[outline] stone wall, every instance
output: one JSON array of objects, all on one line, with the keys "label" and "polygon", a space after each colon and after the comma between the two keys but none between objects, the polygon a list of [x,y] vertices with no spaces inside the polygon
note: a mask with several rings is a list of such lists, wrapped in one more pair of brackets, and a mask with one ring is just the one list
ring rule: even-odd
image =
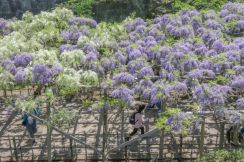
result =
[{"label": "stone wall", "polygon": [[37,13],[43,10],[47,10],[55,6],[56,3],[60,3],[66,1],[64,0],[0,0],[0,17],[6,18],[10,18],[14,17],[21,18],[22,14],[27,11],[29,11],[33,13]]},{"label": "stone wall", "polygon": [[116,2],[112,1],[109,1],[96,3],[93,5],[94,19],[96,19],[98,22],[103,21],[119,21],[124,19],[130,15],[131,13],[135,12],[138,17],[146,18],[148,14],[148,11],[151,0],[125,0],[119,1],[117,0]]},{"label": "stone wall", "polygon": [[[123,20],[127,17],[132,13],[135,12],[137,17],[147,18],[150,17],[151,12],[152,8],[156,7],[152,4],[157,4],[154,2],[158,2],[158,0],[111,0],[105,1],[95,0],[96,2],[92,5],[92,10],[94,14],[93,18],[99,22],[104,21],[110,22],[113,21],[119,21]],[[55,6],[55,4],[64,2],[67,0],[0,0],[0,17],[6,18],[10,18],[14,17],[21,18],[24,12],[29,11],[35,14],[38,13],[43,10],[47,10]]]}]

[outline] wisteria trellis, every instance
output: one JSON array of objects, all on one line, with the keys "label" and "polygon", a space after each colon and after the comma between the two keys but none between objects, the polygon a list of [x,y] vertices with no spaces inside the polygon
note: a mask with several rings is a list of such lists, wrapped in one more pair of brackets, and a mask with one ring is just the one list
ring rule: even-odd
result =
[{"label": "wisteria trellis", "polygon": [[[180,100],[189,99],[202,110],[210,109],[215,112],[217,116],[224,118],[234,124],[239,124],[244,122],[243,114],[225,108],[234,103],[234,109],[243,109],[244,97],[243,93],[244,87],[244,17],[243,13],[244,7],[243,3],[226,3],[220,12],[208,11],[202,13],[196,10],[182,11],[174,15],[167,14],[150,21],[146,21],[140,18],[133,19],[129,18],[121,23],[111,24],[101,23],[97,24],[93,19],[74,17],[70,10],[58,8],[50,13],[44,12],[35,16],[28,13],[23,16],[23,20],[14,21],[0,20],[0,45],[1,73],[0,77],[2,90],[12,87],[6,82],[16,85],[27,85],[31,84],[48,85],[54,85],[60,88],[58,95],[78,93],[82,85],[100,85],[109,92],[109,96],[121,100],[129,106],[133,105],[134,101],[139,99],[149,103],[156,103],[163,99],[170,106],[176,106]],[[183,124],[175,121],[182,119],[187,115],[182,112],[171,116],[165,120],[166,125],[174,124],[172,129],[177,132]],[[230,102],[229,97],[236,94],[236,98]]]}]

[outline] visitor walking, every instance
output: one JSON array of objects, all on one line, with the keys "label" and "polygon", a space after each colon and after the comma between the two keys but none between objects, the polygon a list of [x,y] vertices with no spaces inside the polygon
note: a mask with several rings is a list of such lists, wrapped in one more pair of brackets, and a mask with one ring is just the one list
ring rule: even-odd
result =
[{"label": "visitor walking", "polygon": [[242,146],[243,144],[244,146],[244,126],[241,126],[239,130],[239,136],[238,134],[239,142]]},{"label": "visitor walking", "polygon": [[[37,124],[35,119],[30,116],[29,116],[25,113],[23,113],[22,118],[22,125],[26,127],[27,130],[32,141],[32,145],[33,144],[35,143],[35,139],[34,135],[37,131]],[[40,113],[40,109],[38,105],[31,114],[37,116],[35,115],[39,115]]]},{"label": "visitor walking", "polygon": [[156,105],[158,117],[160,117],[162,115],[164,103],[163,99],[161,100],[160,100],[156,103],[155,104],[151,104],[149,103],[146,107],[146,109],[151,109],[155,108]]},{"label": "visitor walking", "polygon": [[139,129],[141,130],[141,134],[144,134],[144,125],[142,117],[142,114],[141,114],[144,109],[147,106],[143,105],[139,105],[137,108],[136,112],[133,113],[130,118],[130,124],[132,124],[134,128],[132,132],[129,135],[129,137],[126,137],[127,142],[130,138],[131,137],[136,134]]},{"label": "visitor walking", "polygon": [[[232,145],[236,145],[241,144],[241,146],[244,142],[244,126],[241,126],[238,130],[237,128],[239,127],[235,126],[231,126],[227,131],[226,135],[228,143]],[[234,137],[235,135],[233,134],[237,134],[237,140],[239,141],[235,141]]]}]

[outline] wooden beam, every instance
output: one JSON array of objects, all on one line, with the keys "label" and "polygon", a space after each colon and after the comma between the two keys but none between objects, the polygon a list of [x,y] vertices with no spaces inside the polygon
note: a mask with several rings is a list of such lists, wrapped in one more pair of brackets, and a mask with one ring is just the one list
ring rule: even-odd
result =
[{"label": "wooden beam", "polygon": [[138,136],[137,137],[130,140],[124,143],[123,143],[117,147],[111,149],[107,152],[109,153],[116,150],[119,150],[138,141],[142,139],[143,138],[147,137],[151,137],[151,135],[157,134],[159,135],[161,131],[159,130],[161,129],[156,128],[154,129],[153,129],[150,131],[145,133],[145,134]]},{"label": "wooden beam", "polygon": [[[85,146],[95,151],[99,154],[102,155],[102,152],[88,144],[87,144],[81,140],[74,136],[70,134],[66,133],[60,129],[54,126],[52,126],[52,129],[62,134],[68,138],[69,138],[75,141],[80,144]],[[30,116],[37,120],[46,125],[45,121],[42,119],[34,115],[30,114],[28,115]]]}]

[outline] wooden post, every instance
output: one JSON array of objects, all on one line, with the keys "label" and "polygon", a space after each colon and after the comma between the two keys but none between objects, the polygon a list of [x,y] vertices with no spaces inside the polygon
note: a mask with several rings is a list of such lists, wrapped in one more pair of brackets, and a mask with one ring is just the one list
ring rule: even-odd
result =
[{"label": "wooden post", "polygon": [[107,162],[107,151],[108,153],[107,146],[107,131],[108,127],[107,120],[108,120],[107,117],[107,111],[105,107],[103,109],[103,161],[106,162]]},{"label": "wooden post", "polygon": [[10,149],[11,157],[13,156],[12,147],[11,140],[8,134],[9,145]]},{"label": "wooden post", "polygon": [[164,129],[161,129],[160,139],[160,143],[159,154],[159,158],[162,159],[163,157],[164,141]]},{"label": "wooden post", "polygon": [[224,133],[225,125],[222,121],[220,124],[220,133],[219,144],[219,148],[222,149],[223,148],[224,140]]},{"label": "wooden post", "polygon": [[204,143],[205,129],[205,119],[203,116],[203,120],[201,126],[201,132],[200,143],[199,150],[200,158],[203,154],[204,150]]},{"label": "wooden post", "polygon": [[180,135],[180,141],[179,154],[179,160],[182,161],[182,153],[183,141],[183,137],[184,136]]},{"label": "wooden post", "polygon": [[4,91],[4,97],[7,97],[7,92],[5,88]]},{"label": "wooden post", "polygon": [[20,161],[19,160],[18,155],[18,151],[16,143],[16,140],[14,136],[13,139],[14,150],[16,162]]},{"label": "wooden post", "polygon": [[[52,162],[52,150],[51,139],[52,141],[51,137],[52,131],[50,126],[47,126],[47,140],[48,154],[48,162]],[[51,110],[50,103],[48,103],[47,108],[47,116],[49,119],[51,112]]]},{"label": "wooden post", "polygon": [[[124,109],[122,109],[121,114],[121,124],[122,122],[121,129],[121,142],[122,144],[125,140],[123,139],[125,139],[124,128],[124,124],[125,120],[124,122],[125,116],[124,117],[125,113],[124,115]],[[128,155],[128,150],[126,146],[124,151],[125,153],[124,157],[126,160],[124,161],[127,161]]]},{"label": "wooden post", "polygon": [[72,161],[74,160],[73,151],[73,142],[71,138],[70,141],[70,152],[71,156],[70,154],[71,158],[71,162]]},{"label": "wooden post", "polygon": [[[147,159],[151,160],[149,159],[151,159],[150,150],[150,137],[147,137],[146,140],[147,156]],[[149,119],[148,119],[145,124],[146,124],[146,132],[149,132]]]},{"label": "wooden post", "polygon": [[[85,162],[86,161],[87,162],[87,148],[85,144]],[[85,143],[87,142],[87,136],[85,132],[84,133],[85,139]]]},{"label": "wooden post", "polygon": [[126,145],[125,150],[125,162],[128,162],[129,158],[128,160],[128,149]]},{"label": "wooden post", "polygon": [[234,126],[233,133],[233,143],[236,145],[238,145],[238,129],[239,127],[238,126]]},{"label": "wooden post", "polygon": [[[21,159],[22,162],[23,160],[22,148],[21,147],[19,148]],[[17,149],[19,147],[21,143],[21,139],[19,135],[18,138],[18,142]],[[33,153],[33,148],[32,150],[32,155]]]},{"label": "wooden post", "polygon": [[125,138],[124,133],[124,121],[125,123],[124,118],[125,118],[124,113],[124,109],[122,109],[121,114],[122,123],[121,121],[122,125],[121,126],[121,141],[123,144],[124,140],[124,136]]}]

